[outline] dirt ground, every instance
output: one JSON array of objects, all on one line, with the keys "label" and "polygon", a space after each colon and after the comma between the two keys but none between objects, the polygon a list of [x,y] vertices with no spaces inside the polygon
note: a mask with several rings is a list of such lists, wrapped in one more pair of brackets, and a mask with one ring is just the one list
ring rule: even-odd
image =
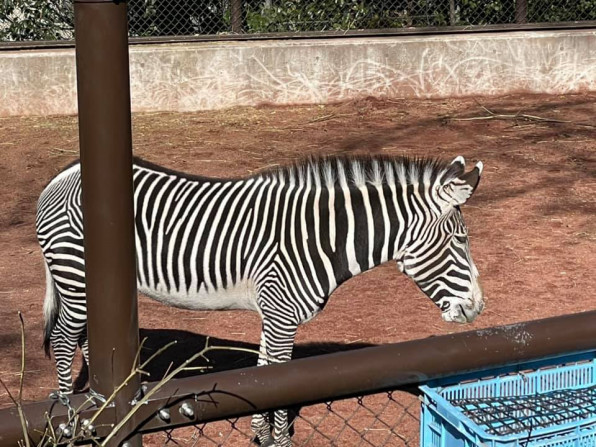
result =
[{"label": "dirt ground", "polygon": [[[265,107],[182,114],[168,113],[138,114],[133,117],[134,154],[173,169],[212,176],[243,176],[311,154],[347,154],[360,153],[452,157],[463,155],[469,163],[482,159],[485,169],[479,189],[463,210],[469,229],[473,256],[480,272],[488,302],[485,312],[472,325],[460,326],[442,322],[438,309],[391,263],[359,276],[340,287],[321,314],[298,331],[298,356],[364,345],[407,340],[596,309],[596,120],[596,94],[560,96],[517,96],[439,100],[367,100],[323,106]],[[57,385],[53,362],[44,357],[41,347],[44,273],[34,227],[36,199],[44,186],[60,169],[78,156],[77,117],[0,117],[0,319],[0,377],[12,391],[17,389],[20,366],[20,332],[17,311],[23,312],[26,328],[27,364],[24,392],[25,401],[44,399]],[[140,325],[155,345],[177,337],[184,341],[179,356],[201,343],[205,334],[224,342],[258,343],[259,316],[248,312],[196,312],[173,309],[140,297]],[[479,119],[489,116],[488,110],[498,114],[526,114],[535,119]],[[217,369],[253,363],[254,359],[220,359]],[[0,393],[0,408],[11,404],[3,389]],[[157,371],[166,367],[168,360],[155,367]],[[310,352],[308,343],[320,343]]]}]

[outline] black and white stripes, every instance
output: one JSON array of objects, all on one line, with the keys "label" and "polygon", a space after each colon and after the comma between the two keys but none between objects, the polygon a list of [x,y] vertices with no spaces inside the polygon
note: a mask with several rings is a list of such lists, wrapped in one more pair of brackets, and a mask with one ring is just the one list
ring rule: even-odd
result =
[{"label": "black and white stripes", "polygon": [[[136,160],[133,167],[138,290],[166,304],[189,309],[247,309],[259,312],[263,321],[260,364],[289,360],[297,326],[318,314],[331,294],[345,280],[392,259],[441,309],[447,321],[470,321],[482,310],[483,302],[477,271],[470,255],[466,228],[459,208],[471,195],[478,183],[482,164],[465,175],[463,158],[459,157],[450,164],[434,160],[380,157],[345,158],[335,157],[312,160],[241,179],[223,179],[189,176]],[[37,233],[47,264],[47,289],[44,310],[46,324],[45,349],[54,348],[61,390],[71,391],[71,364],[77,344],[86,352],[86,311],[80,171],[78,162],[61,172],[43,191],[38,202]],[[277,445],[290,445],[285,413],[276,414],[273,435]],[[253,427],[264,443],[270,435],[268,422],[260,415],[253,420]]]}]

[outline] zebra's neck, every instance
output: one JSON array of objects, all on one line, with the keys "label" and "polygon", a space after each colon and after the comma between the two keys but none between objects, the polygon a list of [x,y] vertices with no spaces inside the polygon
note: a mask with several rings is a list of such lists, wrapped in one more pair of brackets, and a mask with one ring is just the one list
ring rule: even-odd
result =
[{"label": "zebra's neck", "polygon": [[398,257],[411,240],[421,234],[440,213],[437,203],[432,200],[432,189],[458,174],[458,166],[433,159],[413,159],[402,157],[331,157],[310,160],[263,174],[277,183],[301,191],[317,191],[313,200],[314,226],[320,234],[323,259],[327,253],[334,269],[338,269],[336,276],[339,282],[389,260]]},{"label": "zebra's neck", "polygon": [[339,181],[330,186],[312,181],[287,184],[276,182],[274,187],[281,189],[283,207],[280,211],[280,246],[281,254],[299,265],[298,274],[302,277],[313,278],[313,282],[321,287],[314,293],[320,296],[328,296],[339,285],[350,278],[394,258],[401,250],[408,237],[407,229],[411,218],[399,203],[407,199],[408,191],[399,185],[386,183],[375,185],[369,184],[357,185],[343,180]]},{"label": "zebra's neck", "polygon": [[337,188],[330,194],[335,196],[335,220],[336,246],[338,251],[345,252],[347,271],[343,273],[350,277],[371,269],[376,266],[395,258],[402,249],[406,241],[408,227],[411,217],[407,214],[403,214],[398,204],[408,193],[398,185],[385,184],[379,185],[345,185],[341,188]]}]

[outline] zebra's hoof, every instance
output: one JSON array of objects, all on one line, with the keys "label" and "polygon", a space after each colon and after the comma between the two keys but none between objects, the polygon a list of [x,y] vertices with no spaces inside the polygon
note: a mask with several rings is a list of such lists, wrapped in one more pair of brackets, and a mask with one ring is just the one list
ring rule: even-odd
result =
[{"label": "zebra's hoof", "polygon": [[273,438],[270,437],[265,440],[266,441],[261,442],[259,441],[260,446],[263,447],[270,447],[275,446],[275,440],[274,442]]},{"label": "zebra's hoof", "polygon": [[63,392],[59,390],[55,390],[57,391],[52,391],[48,396],[50,400],[57,400],[61,403],[65,405],[68,405],[69,401],[69,396],[71,396],[73,392]]},{"label": "zebra's hoof", "polygon": [[292,442],[290,438],[288,437],[286,438],[278,439],[271,445],[274,445],[276,447],[292,447]]},{"label": "zebra's hoof", "polygon": [[262,436],[257,435],[253,438],[252,443],[256,445],[258,445],[262,447],[270,447],[275,445],[275,441],[274,440],[269,433],[268,435]]}]

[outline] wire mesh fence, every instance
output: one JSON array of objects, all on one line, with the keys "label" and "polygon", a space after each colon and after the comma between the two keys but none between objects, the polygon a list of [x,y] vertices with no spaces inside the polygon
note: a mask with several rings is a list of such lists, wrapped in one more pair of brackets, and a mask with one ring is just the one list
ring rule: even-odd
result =
[{"label": "wire mesh fence", "polygon": [[[290,409],[289,416],[293,445],[314,447],[333,446],[401,446],[406,447],[419,445],[419,400],[417,396],[401,391],[392,391],[298,408]],[[144,437],[144,443],[153,446],[218,446],[227,447],[254,446],[253,435],[250,426],[250,416],[202,424],[183,428],[173,429]]]},{"label": "wire mesh fence", "polygon": [[[439,27],[525,23],[545,23],[596,20],[596,0],[415,0],[128,0],[128,7],[130,35],[134,37],[149,36],[188,36],[251,33],[287,33],[383,29],[399,29],[417,27]],[[72,0],[6,0],[0,3],[0,40],[48,40],[73,38],[73,23]]]},{"label": "wire mesh fence", "polygon": [[533,395],[480,398],[471,398],[452,400],[451,403],[461,409],[463,413],[476,423],[484,427],[489,434],[506,435],[542,428],[589,418],[596,410],[596,386],[586,388],[557,390]]}]

